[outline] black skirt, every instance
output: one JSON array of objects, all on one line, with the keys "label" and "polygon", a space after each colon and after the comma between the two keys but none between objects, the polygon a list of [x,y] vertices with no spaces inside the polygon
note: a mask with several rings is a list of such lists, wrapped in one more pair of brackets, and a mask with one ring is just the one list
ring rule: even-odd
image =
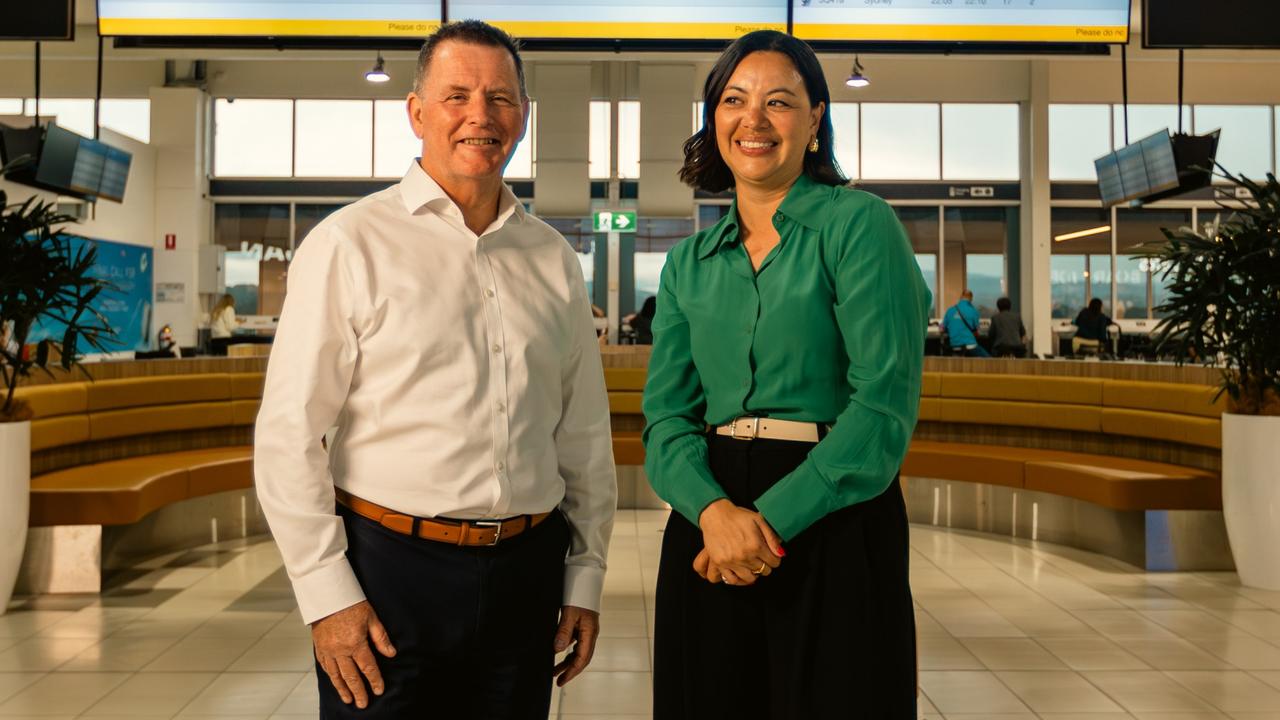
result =
[{"label": "black skirt", "polygon": [[[693,572],[691,563],[704,546],[700,529],[673,511],[664,536],[657,584],[654,668],[654,719],[663,720],[838,718],[877,720],[916,719],[916,653],[914,615],[908,576],[908,522],[897,477],[880,496],[827,515],[788,542],[781,566],[748,588],[709,583]],[[717,435],[708,436],[710,469],[734,504],[754,509],[754,500],[804,461],[813,444],[778,440],[740,441]]]}]

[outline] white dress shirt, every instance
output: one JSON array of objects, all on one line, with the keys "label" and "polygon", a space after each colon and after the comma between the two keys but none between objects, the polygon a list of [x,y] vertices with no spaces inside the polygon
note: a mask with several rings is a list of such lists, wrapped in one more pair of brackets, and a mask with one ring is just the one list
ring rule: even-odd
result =
[{"label": "white dress shirt", "polygon": [[230,338],[237,326],[235,309],[231,306],[227,306],[215,314],[212,320],[210,328],[212,338]]},{"label": "white dress shirt", "polygon": [[[376,193],[330,215],[307,236],[292,260],[255,435],[255,474],[258,495],[291,579],[304,622],[309,623],[362,601],[365,596],[347,561],[343,522],[335,513],[334,486],[396,511],[421,517],[498,518],[562,509],[572,530],[564,583],[564,604],[599,610],[616,496],[607,396],[585,283],[574,251],[556,231],[528,213],[504,186],[497,219],[478,236],[466,227],[461,211],[415,161],[398,186]],[[332,425],[337,428],[327,453],[320,439]]]}]

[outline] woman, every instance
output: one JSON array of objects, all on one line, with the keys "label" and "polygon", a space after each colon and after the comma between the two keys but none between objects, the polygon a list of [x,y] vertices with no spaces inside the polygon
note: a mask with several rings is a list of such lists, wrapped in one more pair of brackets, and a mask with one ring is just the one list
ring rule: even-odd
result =
[{"label": "woman", "polygon": [[1115,324],[1110,318],[1102,312],[1103,304],[1099,298],[1092,298],[1086,308],[1082,309],[1073,322],[1078,329],[1072,339],[1072,355],[1080,355],[1084,349],[1091,354],[1098,354],[1108,339],[1107,331],[1110,326]]},{"label": "woman", "polygon": [[211,340],[211,352],[216,355],[225,355],[228,342],[238,324],[234,304],[234,297],[229,293],[225,293],[211,312],[210,334]]},{"label": "woman", "polygon": [[915,718],[914,611],[908,584],[908,525],[896,475],[916,421],[929,295],[900,222],[886,203],[866,193],[848,189],[833,156],[828,86],[809,46],[782,33],[762,30],[740,38],[721,57],[706,80],[704,127],[686,143],[682,180],[703,190],[736,192],[734,206],[719,223],[688,238],[671,251],[662,274],[644,402],[646,469],[656,492],[674,507],[664,537],[658,580],[655,633],[654,718]]}]

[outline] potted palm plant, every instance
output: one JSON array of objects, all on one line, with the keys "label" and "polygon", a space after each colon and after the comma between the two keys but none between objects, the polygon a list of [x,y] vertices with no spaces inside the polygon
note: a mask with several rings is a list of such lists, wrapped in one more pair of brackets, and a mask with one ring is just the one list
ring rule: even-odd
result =
[{"label": "potted palm plant", "polygon": [[1157,350],[1172,353],[1181,362],[1191,361],[1218,365],[1222,370],[1221,388],[1228,396],[1228,410],[1222,417],[1222,446],[1224,518],[1237,570],[1243,584],[1280,591],[1280,448],[1280,183],[1269,173],[1263,183],[1223,173],[1234,188],[1244,188],[1250,199],[1233,207],[1227,220],[1207,229],[1164,230],[1165,241],[1142,246],[1141,252],[1165,281],[1169,299],[1155,308],[1166,315],[1155,331]]},{"label": "potted palm plant", "polygon": [[[54,205],[32,198],[20,204],[9,204],[5,193],[0,190],[0,375],[4,381],[0,393],[0,615],[6,610],[22,559],[27,530],[30,485],[31,409],[14,394],[19,381],[38,369],[47,373],[54,363],[68,371],[77,366],[82,346],[105,351],[104,343],[114,335],[106,320],[92,305],[98,295],[112,286],[91,274],[96,261],[96,249],[90,244],[75,245],[62,228],[74,218],[57,213]],[[33,339],[55,329],[59,336]]]}]

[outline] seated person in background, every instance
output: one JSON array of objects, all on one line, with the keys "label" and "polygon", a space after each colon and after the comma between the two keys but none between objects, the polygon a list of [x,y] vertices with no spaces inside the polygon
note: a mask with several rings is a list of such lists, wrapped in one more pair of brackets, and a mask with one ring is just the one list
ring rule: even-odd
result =
[{"label": "seated person in background", "polygon": [[991,321],[988,337],[991,341],[992,351],[996,357],[1005,357],[1012,356],[1021,358],[1026,356],[1026,331],[1019,313],[1012,311],[1011,300],[1006,297],[998,298],[997,305],[998,311]]},{"label": "seated person in background", "polygon": [[1082,349],[1089,351],[1089,354],[1097,354],[1102,348],[1102,343],[1107,340],[1107,328],[1115,323],[1110,318],[1102,312],[1103,305],[1101,299],[1093,298],[1087,307],[1080,311],[1073,323],[1078,329],[1072,340],[1072,354],[1081,354]]},{"label": "seated person in background", "polygon": [[990,357],[989,353],[977,343],[977,335],[980,319],[978,311],[972,303],[973,295],[971,290],[966,289],[957,303],[947,310],[943,319],[943,330],[947,333],[952,354],[969,355],[979,357]]},{"label": "seated person in background", "polygon": [[608,344],[607,322],[599,322],[606,318],[606,312],[595,304],[591,304],[591,311],[595,325],[595,329],[599,345],[604,346]]},{"label": "seated person in background", "polygon": [[656,299],[653,295],[645,299],[640,310],[629,319],[628,323],[635,332],[635,344],[642,345],[653,345],[653,338],[651,325],[656,309]]}]

